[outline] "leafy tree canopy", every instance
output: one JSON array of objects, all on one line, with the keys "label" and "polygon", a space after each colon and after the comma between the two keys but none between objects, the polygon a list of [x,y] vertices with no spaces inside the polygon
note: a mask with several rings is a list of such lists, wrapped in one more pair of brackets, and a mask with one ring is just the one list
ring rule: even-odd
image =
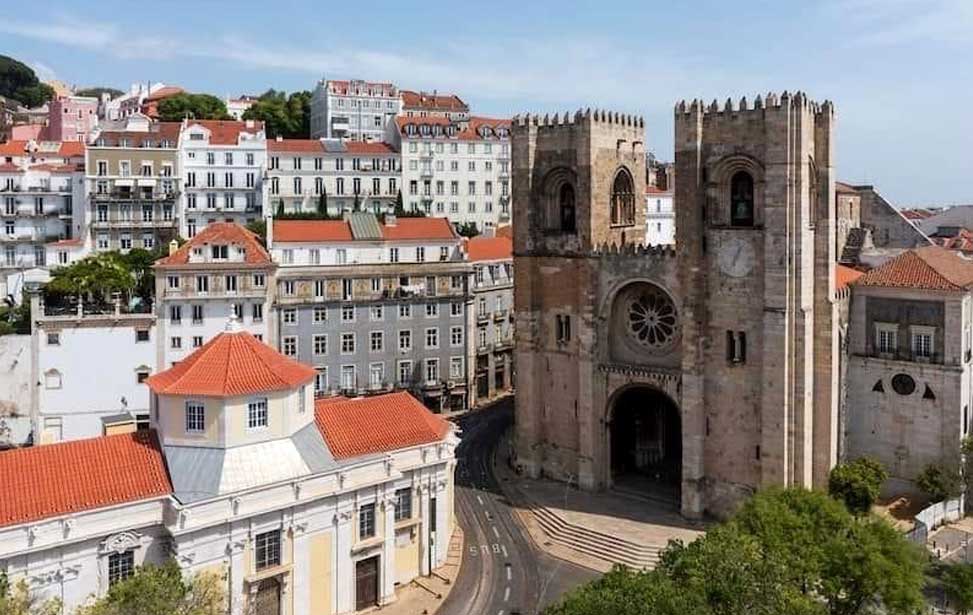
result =
[{"label": "leafy tree canopy", "polygon": [[850,462],[840,464],[833,468],[829,476],[829,494],[836,499],[844,502],[851,512],[857,514],[863,514],[869,511],[871,507],[880,494],[881,486],[888,477],[886,470],[877,460],[869,458],[861,458]]},{"label": "leafy tree canopy", "polygon": [[247,229],[257,235],[262,246],[266,247],[266,222],[262,218],[251,222],[246,225]]},{"label": "leafy tree canopy", "polygon": [[310,133],[310,105],[311,93],[307,91],[292,92],[289,96],[284,92],[270,89],[259,97],[257,101],[243,114],[243,118],[264,121],[268,138],[275,138],[279,136],[286,138],[308,138]]},{"label": "leafy tree canopy", "polygon": [[929,496],[934,503],[959,496],[962,491],[963,479],[958,470],[952,467],[940,464],[930,464],[916,478],[916,485]]},{"label": "leafy tree canopy", "polygon": [[185,577],[177,564],[171,560],[160,566],[148,565],[137,568],[132,576],[112,585],[105,596],[86,605],[77,611],[77,615],[221,615],[225,612],[225,594],[218,576],[211,574],[201,574]]},{"label": "leafy tree canopy", "polygon": [[107,87],[92,87],[79,90],[75,93],[79,96],[82,96],[100,98],[103,93],[109,94],[110,98],[116,98],[122,95],[124,92],[115,88]]},{"label": "leafy tree canopy", "polygon": [[105,302],[110,301],[114,293],[118,293],[127,298],[137,297],[146,302],[151,300],[154,294],[154,275],[152,264],[161,256],[166,248],[161,246],[155,250],[133,249],[124,254],[116,251],[96,254],[77,261],[68,266],[55,268],[52,272],[51,280],[44,286],[44,293],[49,297],[79,296],[88,300]]},{"label": "leafy tree canopy", "polygon": [[53,88],[40,82],[35,73],[29,66],[11,57],[0,55],[0,96],[11,98],[28,107],[37,107],[52,99],[55,95]]},{"label": "leafy tree canopy", "polygon": [[159,119],[163,121],[181,121],[188,117],[199,120],[206,119],[232,119],[228,114],[224,101],[217,97],[209,94],[180,93],[170,97],[165,98],[158,103],[158,111]]},{"label": "leafy tree canopy", "polygon": [[11,583],[4,573],[0,573],[0,614],[5,615],[61,615],[61,602],[55,599],[45,600],[40,599],[30,591],[25,580],[21,580],[16,583]]},{"label": "leafy tree canopy", "polygon": [[547,610],[544,615],[590,615],[616,613],[627,615],[655,615],[673,613],[692,613],[702,615],[775,614],[818,615],[910,615],[922,611],[925,604],[923,594],[925,555],[885,521],[875,516],[856,517],[841,503],[821,493],[797,489],[775,489],[756,494],[733,519],[714,528],[688,546],[675,541],[663,552],[659,566],[653,572],[635,572],[619,569],[569,594],[562,602]]},{"label": "leafy tree canopy", "polygon": [[943,565],[940,571],[941,582],[950,603],[958,612],[964,615],[973,610],[973,564],[968,563]]}]

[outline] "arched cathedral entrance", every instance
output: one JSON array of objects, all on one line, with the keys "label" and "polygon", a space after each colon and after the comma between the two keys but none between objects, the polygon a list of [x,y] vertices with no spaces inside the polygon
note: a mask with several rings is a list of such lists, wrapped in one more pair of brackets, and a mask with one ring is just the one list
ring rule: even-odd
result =
[{"label": "arched cathedral entrance", "polygon": [[619,393],[611,408],[610,431],[611,480],[614,488],[659,496],[679,502],[682,464],[682,441],[680,417],[678,407],[668,395],[654,388],[646,386],[633,386]]}]

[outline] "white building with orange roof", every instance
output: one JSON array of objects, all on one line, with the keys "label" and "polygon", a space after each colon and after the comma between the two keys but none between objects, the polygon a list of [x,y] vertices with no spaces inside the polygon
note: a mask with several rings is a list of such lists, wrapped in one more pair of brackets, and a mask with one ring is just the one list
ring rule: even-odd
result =
[{"label": "white building with orange roof", "polygon": [[401,152],[403,204],[407,210],[422,211],[431,216],[448,218],[454,224],[475,224],[480,232],[511,222],[509,120],[474,117],[453,120],[442,115],[398,116],[390,126],[385,139]]},{"label": "white building with orange roof", "polygon": [[401,114],[408,117],[416,117],[439,116],[455,121],[465,120],[469,119],[469,106],[458,95],[446,93],[442,94],[437,91],[429,92],[421,91],[401,90],[402,107]]},{"label": "white building with orange roof", "polygon": [[191,238],[208,224],[216,222],[235,222],[243,225],[261,219],[263,215],[263,179],[266,168],[266,137],[263,122],[251,120],[239,121],[223,120],[184,120],[179,135],[178,147],[183,190],[179,196],[179,232],[184,237]]},{"label": "white building with orange roof", "polygon": [[363,80],[327,80],[321,79],[312,94],[310,105],[310,137],[315,138],[344,139],[358,141],[382,141],[387,124],[403,109],[398,87],[391,83],[368,82]]},{"label": "white building with orange roof", "polygon": [[466,250],[473,269],[473,310],[476,318],[471,320],[471,336],[474,356],[469,357],[471,364],[475,365],[475,404],[481,404],[513,389],[514,363],[514,293],[513,244],[511,237],[495,236],[479,236],[467,240]]},{"label": "white building with orange roof", "polygon": [[275,215],[281,208],[285,213],[320,212],[326,207],[329,214],[338,217],[344,212],[354,210],[357,201],[359,210],[381,213],[393,209],[401,186],[400,154],[391,145],[381,142],[370,142],[334,139],[284,139],[279,137],[267,141],[268,160],[265,201],[268,205],[268,215]]},{"label": "white building with orange roof", "polygon": [[272,310],[277,266],[254,234],[236,223],[216,222],[202,229],[191,239],[154,264],[156,274],[157,364],[163,368],[171,366],[183,359],[224,330],[227,319],[235,317],[242,329],[271,344],[275,344]]},{"label": "white building with orange roof", "polygon": [[913,481],[925,468],[936,463],[958,468],[961,441],[973,432],[973,385],[973,262],[961,254],[935,245],[908,250],[860,276],[842,266],[843,277],[858,277],[852,282],[848,334],[844,413],[844,455],[850,459],[867,456],[879,459],[896,481]]},{"label": "white building with orange roof", "polygon": [[[2,249],[0,256],[0,286],[5,286],[8,275],[37,267],[45,267],[56,264],[48,261],[45,243],[82,237],[85,233],[84,144],[77,142],[53,142],[9,141],[0,145],[0,242]],[[7,288],[0,288],[4,297],[10,292]]]},{"label": "white building with orange roof", "polygon": [[675,241],[675,225],[674,194],[672,190],[664,190],[652,185],[646,185],[644,199],[646,220],[644,245],[672,245]]},{"label": "white building with orange roof", "polygon": [[274,615],[349,613],[394,602],[396,587],[443,566],[455,522],[453,508],[455,449],[458,439],[449,423],[433,415],[406,392],[359,399],[312,399],[313,369],[282,356],[246,332],[227,330],[177,365],[146,380],[152,392],[151,427],[71,442],[0,452],[0,481],[5,487],[0,503],[0,571],[14,582],[24,579],[38,598],[60,598],[69,611],[133,573],[135,566],[172,559],[188,574],[216,574],[226,593],[228,614],[252,613],[257,603]]}]

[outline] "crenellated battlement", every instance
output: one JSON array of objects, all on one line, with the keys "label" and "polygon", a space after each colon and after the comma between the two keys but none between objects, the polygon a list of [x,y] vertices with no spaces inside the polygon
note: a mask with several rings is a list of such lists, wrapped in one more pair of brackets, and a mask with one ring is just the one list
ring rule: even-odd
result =
[{"label": "crenellated battlement", "polygon": [[573,114],[566,112],[562,114],[557,113],[540,115],[527,113],[514,116],[513,121],[513,126],[535,126],[541,128],[549,128],[587,124],[604,124],[622,127],[644,129],[644,117],[598,109],[593,110],[588,108],[584,110],[578,110]]},{"label": "crenellated battlement", "polygon": [[758,94],[751,103],[745,96],[736,104],[729,97],[721,106],[715,98],[708,106],[702,99],[695,99],[690,102],[682,100],[675,105],[674,112],[677,117],[691,115],[716,116],[725,116],[779,110],[789,110],[795,108],[804,108],[817,115],[825,114],[832,115],[834,111],[832,101],[826,100],[822,103],[818,103],[808,98],[806,94],[800,91],[790,94],[786,90],[779,95],[772,92],[763,97]]},{"label": "crenellated battlement", "polygon": [[613,242],[600,244],[593,249],[591,255],[605,259],[620,257],[633,257],[637,256],[661,259],[668,259],[676,257],[676,250],[675,245],[651,245],[628,243],[620,245]]}]

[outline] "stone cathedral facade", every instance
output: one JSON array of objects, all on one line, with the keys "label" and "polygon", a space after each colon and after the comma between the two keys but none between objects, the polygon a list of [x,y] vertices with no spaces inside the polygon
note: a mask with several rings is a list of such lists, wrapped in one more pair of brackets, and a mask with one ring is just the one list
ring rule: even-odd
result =
[{"label": "stone cathedral facade", "polygon": [[727,515],[744,496],[766,485],[823,485],[838,453],[838,322],[834,298],[835,208],[832,151],[833,108],[830,102],[815,103],[800,92],[722,106],[680,102],[675,109],[676,245],[644,248],[644,210],[638,205],[644,184],[644,122],[639,118],[598,111],[551,117],[517,117],[512,126],[513,198],[524,205],[514,212],[517,324],[516,463],[527,476],[549,476],[591,490],[610,488],[646,491],[678,501],[684,516]]}]

